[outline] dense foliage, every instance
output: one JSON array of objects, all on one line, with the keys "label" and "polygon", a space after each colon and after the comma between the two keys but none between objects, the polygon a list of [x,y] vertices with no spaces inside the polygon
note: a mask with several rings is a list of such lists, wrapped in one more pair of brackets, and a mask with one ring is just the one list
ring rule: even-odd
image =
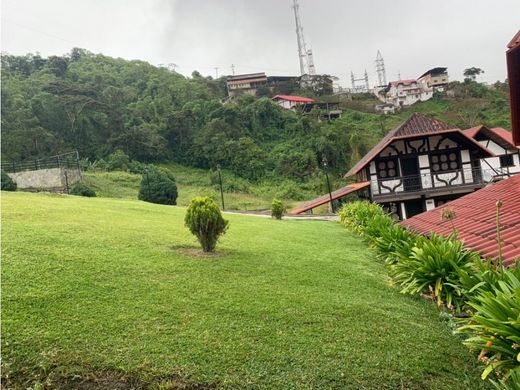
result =
[{"label": "dense foliage", "polygon": [[96,197],[96,193],[95,190],[83,182],[79,182],[75,183],[72,187],[69,194],[74,195],[88,197]]},{"label": "dense foliage", "polygon": [[190,203],[187,209],[185,217],[185,226],[189,228],[190,232],[196,236],[201,245],[204,252],[213,252],[220,236],[226,232],[228,227],[228,221],[224,219],[220,210],[213,200],[208,197],[195,197]]},{"label": "dense foliage", "polygon": [[149,202],[154,203],[168,205],[176,205],[177,195],[178,197],[177,187],[174,176],[166,169],[157,168],[153,166],[149,166],[142,176],[138,195],[138,199]]},{"label": "dense foliage", "polygon": [[8,191],[16,191],[17,187],[17,183],[13,181],[9,175],[2,170],[1,173],[1,190]]}]

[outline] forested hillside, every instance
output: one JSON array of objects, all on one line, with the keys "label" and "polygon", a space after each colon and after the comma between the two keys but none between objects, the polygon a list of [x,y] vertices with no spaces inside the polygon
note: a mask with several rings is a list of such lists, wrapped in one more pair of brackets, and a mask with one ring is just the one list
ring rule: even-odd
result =
[{"label": "forested hillside", "polygon": [[437,97],[394,116],[386,117],[373,113],[373,98],[366,96],[341,103],[345,111],[342,118],[333,122],[319,121],[316,114],[304,116],[279,108],[268,98],[243,97],[231,103],[223,103],[226,92],[224,78],[215,80],[210,77],[203,77],[196,71],[188,78],[167,69],[155,67],[145,62],[111,58],[75,48],[67,56],[43,58],[37,55],[18,56],[2,55],[2,158],[3,162],[40,158],[76,149],[81,156],[92,161],[106,159],[117,150],[122,150],[133,160],[143,162],[174,162],[193,167],[212,169],[218,164],[237,175],[254,181],[276,177],[304,181],[318,174],[321,157],[326,154],[331,170],[339,177],[391,128],[415,111],[421,111],[462,128],[484,123],[493,126],[509,127],[509,110],[507,102],[507,84],[499,83],[492,89],[473,82],[451,83],[452,98]]}]

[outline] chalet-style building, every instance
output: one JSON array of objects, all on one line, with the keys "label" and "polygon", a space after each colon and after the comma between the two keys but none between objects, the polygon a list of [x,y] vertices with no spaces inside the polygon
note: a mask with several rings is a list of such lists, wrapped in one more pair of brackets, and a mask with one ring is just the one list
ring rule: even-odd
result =
[{"label": "chalet-style building", "polygon": [[433,97],[433,88],[429,87],[415,79],[405,80],[391,81],[386,87],[377,90],[377,96],[383,103],[390,104],[398,108],[405,106],[409,106],[419,101],[427,101]]},{"label": "chalet-style building", "polygon": [[345,179],[357,175],[358,182],[369,182],[369,195],[372,201],[377,202],[401,219],[405,219],[425,211],[430,210],[444,203],[481,188],[486,184],[480,159],[494,157],[494,153],[459,129],[416,112],[406,121],[391,131],[373,148],[346,174]]},{"label": "chalet-style building", "polygon": [[429,70],[423,74],[418,78],[418,82],[423,84],[427,88],[431,88],[435,91],[444,91],[449,81],[448,73],[446,67],[437,67]]},{"label": "chalet-style building", "polygon": [[313,105],[315,102],[315,100],[310,98],[300,96],[284,95],[276,95],[271,99],[275,102],[281,107],[286,109],[295,110],[298,106]]},{"label": "chalet-style building", "polygon": [[495,157],[482,158],[481,163],[483,175],[483,179],[488,182],[495,178],[500,178],[507,177],[520,172],[520,146],[515,146],[512,137],[512,133],[502,128],[489,128],[481,125],[463,131],[466,135],[474,139],[495,155]]}]

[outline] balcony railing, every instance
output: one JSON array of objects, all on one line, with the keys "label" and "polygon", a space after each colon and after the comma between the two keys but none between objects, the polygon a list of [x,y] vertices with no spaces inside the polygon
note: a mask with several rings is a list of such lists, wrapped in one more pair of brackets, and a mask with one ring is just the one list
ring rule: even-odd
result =
[{"label": "balcony railing", "polygon": [[385,179],[381,178],[371,181],[371,189],[373,197],[382,197],[390,195],[404,194],[418,192],[439,192],[454,188],[473,187],[471,188],[480,187],[498,178],[508,177],[509,175],[506,170],[498,168],[496,169],[461,169],[450,171],[425,173],[416,175],[394,177]]}]

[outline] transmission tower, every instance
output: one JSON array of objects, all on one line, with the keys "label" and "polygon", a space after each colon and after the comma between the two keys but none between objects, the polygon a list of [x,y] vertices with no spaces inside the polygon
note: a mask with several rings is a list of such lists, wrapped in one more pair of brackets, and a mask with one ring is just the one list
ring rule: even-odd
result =
[{"label": "transmission tower", "polygon": [[313,59],[312,49],[307,49],[303,33],[303,29],[301,21],[299,14],[299,7],[298,0],[293,0],[293,7],[295,19],[298,48],[299,61],[300,65],[300,71],[301,75],[307,74],[312,75],[316,75]]},{"label": "transmission tower", "polygon": [[[368,74],[365,68],[364,77],[358,78],[357,79],[352,71],[351,72],[352,93],[356,93],[369,92],[369,85]],[[362,84],[358,83],[362,81]]]},{"label": "transmission tower", "polygon": [[379,86],[386,86],[387,82],[386,81],[386,74],[384,60],[379,50],[378,50],[375,62],[376,70],[378,78]]}]

